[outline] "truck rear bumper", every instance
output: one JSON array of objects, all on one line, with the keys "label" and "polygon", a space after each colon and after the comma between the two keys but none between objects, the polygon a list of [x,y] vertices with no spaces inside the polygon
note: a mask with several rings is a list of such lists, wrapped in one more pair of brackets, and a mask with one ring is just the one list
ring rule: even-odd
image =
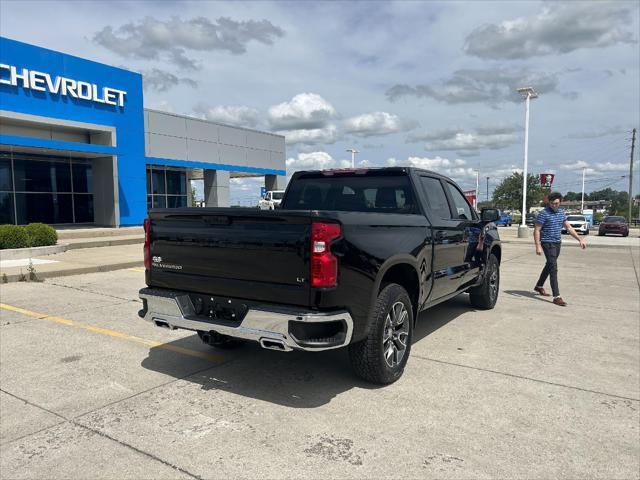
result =
[{"label": "truck rear bumper", "polygon": [[302,311],[295,309],[268,305],[251,306],[240,323],[233,325],[228,321],[201,315],[196,315],[193,303],[188,293],[166,289],[144,288],[138,293],[143,302],[143,308],[139,313],[140,317],[159,326],[206,332],[214,331],[224,335],[258,342],[265,348],[287,351],[293,350],[320,351],[339,348],[349,344],[353,333],[353,320],[348,311],[316,312]]}]

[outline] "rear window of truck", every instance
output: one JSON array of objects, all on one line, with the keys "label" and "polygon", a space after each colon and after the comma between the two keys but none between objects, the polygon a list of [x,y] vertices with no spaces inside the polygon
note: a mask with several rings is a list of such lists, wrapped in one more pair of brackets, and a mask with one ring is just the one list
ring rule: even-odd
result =
[{"label": "rear window of truck", "polygon": [[295,179],[291,184],[288,191],[282,208],[300,210],[321,210],[390,213],[400,213],[407,214],[416,212],[415,201],[409,180],[406,175],[398,176],[369,176],[322,176],[307,178],[303,177]]}]

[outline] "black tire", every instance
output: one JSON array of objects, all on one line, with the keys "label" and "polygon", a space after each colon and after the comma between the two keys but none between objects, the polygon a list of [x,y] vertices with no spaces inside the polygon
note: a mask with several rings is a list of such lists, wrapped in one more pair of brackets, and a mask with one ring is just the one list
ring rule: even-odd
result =
[{"label": "black tire", "polygon": [[[360,377],[370,382],[378,384],[390,384],[399,379],[402,375],[410,354],[413,331],[413,310],[411,300],[405,289],[400,285],[392,283],[385,286],[379,294],[371,313],[369,335],[363,340],[349,346],[349,357],[354,372]],[[398,318],[394,325],[393,318]]]},{"label": "black tire", "polygon": [[585,233],[585,235],[590,235],[588,234],[590,233],[588,229]]},{"label": "black tire", "polygon": [[598,235],[599,236],[605,236],[605,233],[603,233],[599,232]]},{"label": "black tire", "polygon": [[470,301],[473,306],[480,309],[486,310],[494,308],[497,301],[499,292],[500,272],[498,258],[493,254],[491,254],[488,259],[482,284],[469,290],[470,296]]},{"label": "black tire", "polygon": [[200,331],[196,331],[201,340],[206,344],[214,348],[228,350],[237,348],[241,346],[245,343],[245,340],[235,338],[212,331],[210,332]]}]

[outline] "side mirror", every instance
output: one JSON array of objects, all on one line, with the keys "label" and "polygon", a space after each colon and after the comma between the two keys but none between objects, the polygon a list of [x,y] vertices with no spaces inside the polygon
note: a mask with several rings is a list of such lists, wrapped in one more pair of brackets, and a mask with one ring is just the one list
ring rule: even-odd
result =
[{"label": "side mirror", "polygon": [[488,208],[490,209],[482,209],[481,214],[481,220],[484,222],[493,222],[497,221],[500,217],[500,213],[498,209],[494,209]]}]

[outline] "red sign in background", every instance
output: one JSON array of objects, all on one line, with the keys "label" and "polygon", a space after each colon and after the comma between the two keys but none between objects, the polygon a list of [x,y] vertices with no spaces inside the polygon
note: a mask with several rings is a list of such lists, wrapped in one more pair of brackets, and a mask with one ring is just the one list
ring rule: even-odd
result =
[{"label": "red sign in background", "polygon": [[551,187],[553,183],[555,176],[555,174],[549,173],[541,173],[540,176],[540,181],[541,185],[547,187]]}]

